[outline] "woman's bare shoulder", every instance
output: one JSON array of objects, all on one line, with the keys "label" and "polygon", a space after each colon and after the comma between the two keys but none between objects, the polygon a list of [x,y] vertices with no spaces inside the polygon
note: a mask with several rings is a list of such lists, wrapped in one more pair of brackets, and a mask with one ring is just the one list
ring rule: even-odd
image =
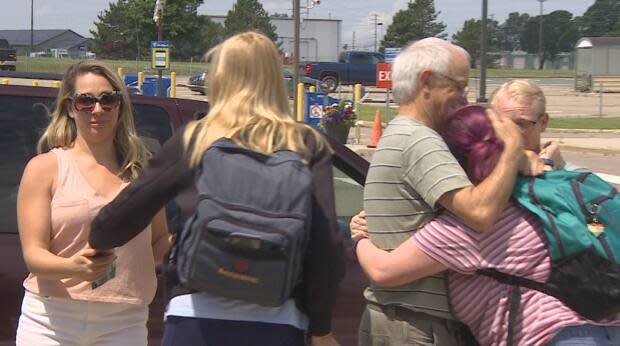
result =
[{"label": "woman's bare shoulder", "polygon": [[28,162],[24,171],[24,177],[33,176],[37,178],[39,182],[52,181],[56,175],[58,167],[57,159],[55,154],[51,152],[46,152],[35,156]]}]

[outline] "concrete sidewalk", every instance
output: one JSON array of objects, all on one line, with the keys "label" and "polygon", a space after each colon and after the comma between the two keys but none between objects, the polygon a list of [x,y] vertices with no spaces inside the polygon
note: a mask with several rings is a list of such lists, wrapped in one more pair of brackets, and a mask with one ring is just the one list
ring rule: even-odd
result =
[{"label": "concrete sidewalk", "polygon": [[[542,141],[558,141],[562,149],[573,151],[583,151],[606,154],[620,155],[620,130],[577,130],[549,129],[542,135]],[[360,130],[360,138],[358,143],[355,129],[350,130],[347,146],[356,153],[370,161],[374,149],[366,146],[370,142],[371,128],[362,127]]]},{"label": "concrete sidewalk", "polygon": [[542,141],[559,141],[560,147],[568,150],[591,151],[601,153],[620,154],[620,130],[575,130],[553,129],[548,129],[542,136]]}]

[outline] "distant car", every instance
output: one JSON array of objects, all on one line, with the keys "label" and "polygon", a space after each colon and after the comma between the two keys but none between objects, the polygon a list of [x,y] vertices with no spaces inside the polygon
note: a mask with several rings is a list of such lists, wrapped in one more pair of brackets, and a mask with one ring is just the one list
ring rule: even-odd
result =
[{"label": "distant car", "polygon": [[0,69],[3,70],[16,71],[16,63],[17,59],[16,50],[10,46],[6,39],[0,39]]},{"label": "distant car", "polygon": [[199,72],[193,73],[190,77],[187,85],[190,90],[196,92],[198,92],[205,96],[206,92],[206,85],[205,80],[207,75],[207,71],[202,71],[204,72]]},{"label": "distant car", "polygon": [[[195,92],[198,92],[204,95],[206,94],[206,81],[207,71],[202,72],[197,72],[193,74],[189,79],[187,86],[189,89]],[[286,85],[289,97],[293,97],[295,92],[295,88],[293,84],[293,73],[287,70],[283,70],[283,75]],[[320,80],[304,76],[301,76],[300,82],[305,84],[306,89],[310,86],[315,86],[317,91],[325,88]]]},{"label": "distant car", "polygon": [[[307,90],[309,86],[314,86],[317,91],[321,91],[325,87],[321,81],[316,79],[305,76],[299,76],[301,77],[299,82],[304,84],[304,86]],[[296,88],[294,86],[293,73],[285,69],[283,73],[289,97],[293,99]]]},{"label": "distant car", "polygon": [[29,53],[29,57],[48,57],[50,56],[48,52],[44,51],[39,51],[35,52],[31,52]]}]

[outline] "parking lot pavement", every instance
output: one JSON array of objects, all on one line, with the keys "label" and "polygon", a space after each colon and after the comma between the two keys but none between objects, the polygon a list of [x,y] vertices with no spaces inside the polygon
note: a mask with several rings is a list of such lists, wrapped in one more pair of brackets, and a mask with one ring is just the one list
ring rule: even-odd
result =
[{"label": "parking lot pavement", "polygon": [[[620,131],[584,131],[570,130],[572,131],[550,129],[543,133],[542,142],[553,140],[558,141],[565,160],[581,167],[587,167],[609,182],[616,186],[616,188],[620,188]],[[347,147],[370,162],[375,149],[366,147],[369,142],[371,128],[361,128],[359,143],[355,135],[354,128],[350,132]]]}]

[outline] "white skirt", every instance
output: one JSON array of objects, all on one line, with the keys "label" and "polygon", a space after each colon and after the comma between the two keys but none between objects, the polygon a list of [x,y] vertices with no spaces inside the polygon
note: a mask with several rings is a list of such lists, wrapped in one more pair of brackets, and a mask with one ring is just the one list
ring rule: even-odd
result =
[{"label": "white skirt", "polygon": [[45,297],[26,291],[23,301],[17,332],[16,341],[17,346],[49,346],[53,345],[74,346],[105,346],[134,346],[147,345],[147,332],[148,306],[120,303],[93,302],[63,298]]}]

